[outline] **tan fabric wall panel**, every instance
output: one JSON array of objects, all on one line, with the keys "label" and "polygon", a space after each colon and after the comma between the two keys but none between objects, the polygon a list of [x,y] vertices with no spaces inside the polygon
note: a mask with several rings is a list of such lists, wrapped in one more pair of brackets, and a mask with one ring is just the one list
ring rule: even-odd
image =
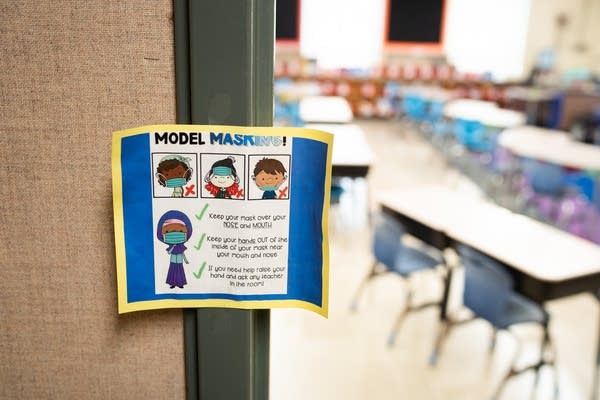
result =
[{"label": "tan fabric wall panel", "polygon": [[0,3],[0,160],[2,164],[0,191],[0,261],[0,399],[156,399],[185,397],[184,383],[182,314],[180,309],[117,315],[110,162],[112,131],[152,123],[175,123],[175,109],[172,0],[145,2],[129,0],[93,1],[5,1]]}]

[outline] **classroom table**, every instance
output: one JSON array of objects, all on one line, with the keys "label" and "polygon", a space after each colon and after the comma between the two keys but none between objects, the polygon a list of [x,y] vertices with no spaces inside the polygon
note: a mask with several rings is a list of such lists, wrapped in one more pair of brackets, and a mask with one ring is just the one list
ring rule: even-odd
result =
[{"label": "classroom table", "polygon": [[526,122],[526,116],[524,113],[512,110],[500,108],[493,102],[469,99],[455,99],[447,102],[444,108],[444,116],[451,119],[458,119],[479,121],[487,127],[504,129],[524,125]]},{"label": "classroom table", "polygon": [[349,103],[344,97],[336,96],[307,96],[300,99],[299,109],[300,119],[305,123],[334,123],[338,124],[351,122],[353,119],[353,114]]},{"label": "classroom table", "polygon": [[335,181],[344,178],[350,178],[352,183],[351,190],[353,194],[350,198],[354,201],[354,206],[362,208],[364,205],[364,214],[358,214],[354,213],[353,219],[353,223],[362,223],[368,221],[370,217],[369,208],[370,200],[370,192],[368,183],[365,179],[364,191],[360,191],[360,186],[355,185],[357,178],[366,178],[374,159],[373,154],[369,146],[364,132],[358,125],[352,124],[309,124],[304,127],[308,128],[320,130],[328,132],[334,135],[332,154],[332,177],[337,179],[332,180],[332,185],[336,186],[341,183]]},{"label": "classroom table", "polygon": [[[595,292],[600,286],[600,246],[528,217],[510,211],[485,200],[464,195],[441,186],[431,185],[383,193],[378,199],[385,211],[403,220],[408,229],[416,230],[416,236],[440,249],[452,247],[458,242],[468,245],[507,265],[516,279],[516,289],[536,301],[541,302],[584,291]],[[537,246],[544,251],[533,251]]]},{"label": "classroom table", "polygon": [[358,125],[352,124],[307,124],[306,128],[321,130],[333,134],[334,138],[332,154],[332,175],[335,177],[349,177],[353,178],[362,177],[366,177],[374,159],[373,154],[369,146],[364,132]]},{"label": "classroom table", "polygon": [[502,132],[499,137],[499,144],[518,156],[530,158],[552,163],[575,169],[586,170],[600,171],[600,146],[578,142],[571,139],[568,133],[560,131],[530,126],[524,126],[508,129]]},{"label": "classroom table", "polygon": [[[589,292],[597,296],[600,285],[600,246],[525,216],[519,215],[482,199],[466,196],[441,186],[431,185],[387,192],[380,195],[379,200],[383,212],[400,220],[404,225],[408,233],[441,250],[464,244],[476,249],[507,266],[514,280],[516,291],[539,303],[578,293]],[[452,272],[450,267],[439,316],[443,322],[447,321],[447,305]],[[593,398],[597,397],[598,373],[594,377]],[[600,364],[600,340],[597,349],[597,369]]]},{"label": "classroom table", "polygon": [[476,119],[484,125],[491,128],[497,128],[502,129],[515,127],[525,125],[526,121],[526,114],[517,111],[493,107],[485,107],[480,110],[479,117]]},{"label": "classroom table", "polygon": [[491,108],[498,108],[495,102],[470,99],[456,99],[448,101],[444,107],[443,113],[445,117],[452,119],[479,120],[481,113]]}]

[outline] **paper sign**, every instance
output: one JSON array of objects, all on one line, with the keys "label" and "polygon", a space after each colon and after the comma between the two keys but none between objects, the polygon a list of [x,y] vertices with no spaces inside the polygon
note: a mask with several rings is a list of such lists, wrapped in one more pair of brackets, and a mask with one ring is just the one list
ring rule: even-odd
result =
[{"label": "paper sign", "polygon": [[156,125],[115,132],[113,136],[113,189],[119,313],[148,309],[190,307],[224,307],[248,309],[282,307],[301,307],[327,316],[328,292],[328,258],[327,217],[329,205],[332,135],[312,129],[185,125]]}]

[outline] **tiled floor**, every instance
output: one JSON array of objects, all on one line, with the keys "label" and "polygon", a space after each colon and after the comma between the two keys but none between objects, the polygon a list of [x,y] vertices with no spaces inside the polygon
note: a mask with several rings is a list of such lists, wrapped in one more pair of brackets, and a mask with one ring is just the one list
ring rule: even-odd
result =
[{"label": "tiled floor", "polygon": [[[378,191],[390,187],[405,187],[416,184],[432,182],[448,184],[462,191],[477,191],[474,187],[448,168],[441,157],[420,137],[397,122],[366,121],[360,122],[377,157],[367,182],[355,182],[333,215],[330,242],[330,315],[328,320],[303,310],[272,310],[270,396],[275,400],[301,399],[306,400],[412,399],[479,400],[488,398],[499,379],[509,364],[516,346],[510,335],[501,332],[494,354],[487,352],[492,329],[480,320],[455,328],[444,346],[436,368],[428,366],[428,357],[432,348],[437,326],[437,309],[432,308],[407,316],[393,348],[387,346],[388,335],[398,311],[404,306],[403,290],[405,283],[395,276],[385,276],[375,279],[362,294],[357,313],[349,312],[352,295],[371,266],[370,235],[365,212],[366,187],[370,192],[371,209],[376,209],[375,201]],[[589,399],[598,331],[599,307],[590,295],[578,295],[547,304],[552,317],[551,331],[558,350],[557,361],[561,399]],[[433,272],[426,272],[411,281],[418,293],[415,302],[440,295],[441,282]],[[532,398],[533,373],[514,378],[506,387],[501,398],[515,400]],[[541,332],[534,326],[524,326],[515,331],[523,344],[521,363],[535,358]],[[544,370],[535,399],[551,398],[551,372]],[[455,285],[453,293],[454,310],[460,308],[460,285]]]}]

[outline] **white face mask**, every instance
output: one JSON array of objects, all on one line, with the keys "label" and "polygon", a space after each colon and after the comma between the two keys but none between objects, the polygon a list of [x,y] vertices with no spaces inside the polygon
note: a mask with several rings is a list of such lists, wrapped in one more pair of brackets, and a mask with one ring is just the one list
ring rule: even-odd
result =
[{"label": "white face mask", "polygon": [[212,175],[210,178],[210,182],[215,186],[221,188],[227,188],[231,186],[235,183],[235,178],[231,175],[225,175],[227,176],[219,175]]}]

